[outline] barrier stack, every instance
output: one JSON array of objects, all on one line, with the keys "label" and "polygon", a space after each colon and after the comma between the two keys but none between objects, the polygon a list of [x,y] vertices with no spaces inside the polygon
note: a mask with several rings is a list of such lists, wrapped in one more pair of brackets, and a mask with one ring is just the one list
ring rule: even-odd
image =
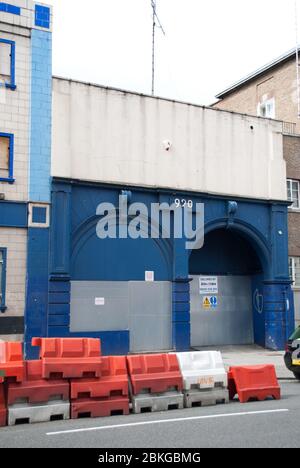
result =
[{"label": "barrier stack", "polygon": [[115,415],[129,415],[129,401],[128,378],[126,363],[126,357],[102,357],[101,366],[101,376],[94,379],[71,379],[71,418],[75,419],[83,417],[105,417]]},{"label": "barrier stack", "polygon": [[212,351],[181,353],[102,357],[101,352],[101,344],[99,339],[82,338],[33,338],[32,345],[40,347],[39,361],[23,361],[22,342],[12,343],[0,342],[0,427],[22,423],[47,422],[53,420],[87,417],[106,417],[114,415],[128,415],[132,406],[132,413],[152,412],[212,405],[226,403],[237,394],[242,404],[254,398],[260,401],[270,397],[280,400],[280,391],[274,366],[270,365],[231,367],[227,375],[220,352]]},{"label": "barrier stack", "polygon": [[68,381],[60,380],[47,380],[42,378],[42,360],[37,361],[29,361],[25,362],[25,377],[23,383],[10,383],[8,386],[7,396],[8,410],[8,426],[23,423],[32,423],[63,419],[69,419],[70,408],[69,395],[69,385]]},{"label": "barrier stack", "polygon": [[183,383],[176,354],[151,354],[147,355],[127,356],[127,363],[130,381],[130,389],[133,412],[136,413],[147,412],[166,411],[172,409],[183,409]]},{"label": "barrier stack", "polygon": [[227,373],[224,367],[222,357],[220,352],[212,351],[179,353],[177,355],[183,379],[184,391],[184,403],[186,408],[191,408],[195,406],[208,406],[220,403],[224,404],[229,402],[228,383]]}]

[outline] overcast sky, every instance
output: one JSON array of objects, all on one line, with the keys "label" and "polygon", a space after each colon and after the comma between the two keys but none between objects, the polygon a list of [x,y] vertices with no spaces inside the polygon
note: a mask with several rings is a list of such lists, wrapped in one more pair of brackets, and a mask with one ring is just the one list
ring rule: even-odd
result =
[{"label": "overcast sky", "polygon": [[[295,0],[157,0],[157,10],[166,33],[166,37],[157,29],[157,54],[156,95],[202,104],[212,103],[216,94],[234,82],[295,46]],[[53,73],[62,76],[145,93],[151,93],[152,12],[150,0],[48,0],[44,0],[54,6],[54,28]],[[300,0],[298,10],[300,19]]]}]

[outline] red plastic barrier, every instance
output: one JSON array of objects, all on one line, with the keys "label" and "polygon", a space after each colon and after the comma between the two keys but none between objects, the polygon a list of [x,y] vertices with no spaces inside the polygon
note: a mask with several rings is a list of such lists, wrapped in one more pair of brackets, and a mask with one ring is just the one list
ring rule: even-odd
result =
[{"label": "red plastic barrier", "polygon": [[0,384],[5,380],[10,381],[22,382],[24,377],[24,365],[22,347],[22,342],[0,342]]},{"label": "red plastic barrier", "polygon": [[127,360],[129,372],[133,393],[135,395],[146,392],[153,393],[162,393],[174,389],[181,391],[183,388],[183,381],[176,354],[153,354],[151,355],[146,355],[128,356]]},{"label": "red plastic barrier", "polygon": [[32,346],[40,346],[40,358],[42,361],[42,374],[43,378],[69,378],[100,377],[101,373],[101,345],[99,339],[81,338],[32,338]]},{"label": "red plastic barrier", "polygon": [[229,380],[229,389],[230,399],[233,399],[237,392],[241,404],[242,403],[246,403],[251,399],[255,399],[262,401],[269,397],[279,400],[281,397],[281,391],[278,382],[274,365],[259,365],[257,366],[243,366],[231,367],[228,374]]},{"label": "red plastic barrier", "polygon": [[7,425],[7,411],[5,402],[4,385],[2,384],[0,384],[0,427],[3,427]]},{"label": "red plastic barrier", "polygon": [[107,417],[118,414],[129,415],[129,399],[127,398],[113,397],[115,398],[96,400],[98,399],[85,399],[79,400],[72,402],[71,407],[71,419],[76,419],[84,417],[98,418],[99,417]]},{"label": "red plastic barrier", "polygon": [[117,356],[118,357],[103,357],[101,367],[101,375],[100,379],[92,379],[71,380],[71,399],[86,398],[102,398],[116,396],[121,396],[125,397],[128,396],[128,378],[126,362],[126,358]]},{"label": "red plastic barrier", "polygon": [[8,385],[8,405],[12,405],[16,403],[25,401],[28,403],[45,403],[51,400],[69,400],[70,387],[68,382],[62,380],[58,381],[54,380],[44,380],[42,377],[42,360],[37,361],[29,361],[25,362],[25,380],[21,383],[12,383]]}]

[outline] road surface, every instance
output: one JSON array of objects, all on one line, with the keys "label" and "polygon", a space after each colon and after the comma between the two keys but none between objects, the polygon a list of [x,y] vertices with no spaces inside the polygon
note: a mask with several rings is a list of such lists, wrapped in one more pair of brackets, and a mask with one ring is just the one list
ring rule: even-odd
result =
[{"label": "road surface", "polygon": [[253,402],[241,405],[237,400],[227,405],[220,405],[213,407],[197,408],[159,413],[113,417],[100,419],[85,419],[18,426],[0,429],[0,448],[30,447],[95,448],[190,448],[223,447],[300,447],[300,383],[293,380],[281,382],[282,392],[282,400],[278,401]]}]

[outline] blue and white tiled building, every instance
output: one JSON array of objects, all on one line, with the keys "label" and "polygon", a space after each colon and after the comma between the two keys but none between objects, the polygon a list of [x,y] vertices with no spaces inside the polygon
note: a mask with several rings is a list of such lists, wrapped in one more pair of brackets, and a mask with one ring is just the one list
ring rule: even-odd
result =
[{"label": "blue and white tiled building", "polygon": [[41,333],[43,328],[43,314],[47,301],[48,248],[49,238],[51,141],[52,57],[52,13],[50,7],[27,0],[14,0],[7,2],[0,2],[0,263],[0,336],[14,338],[23,337],[28,315],[25,311],[30,310],[31,316],[39,317],[40,330],[36,329],[32,332]]}]

